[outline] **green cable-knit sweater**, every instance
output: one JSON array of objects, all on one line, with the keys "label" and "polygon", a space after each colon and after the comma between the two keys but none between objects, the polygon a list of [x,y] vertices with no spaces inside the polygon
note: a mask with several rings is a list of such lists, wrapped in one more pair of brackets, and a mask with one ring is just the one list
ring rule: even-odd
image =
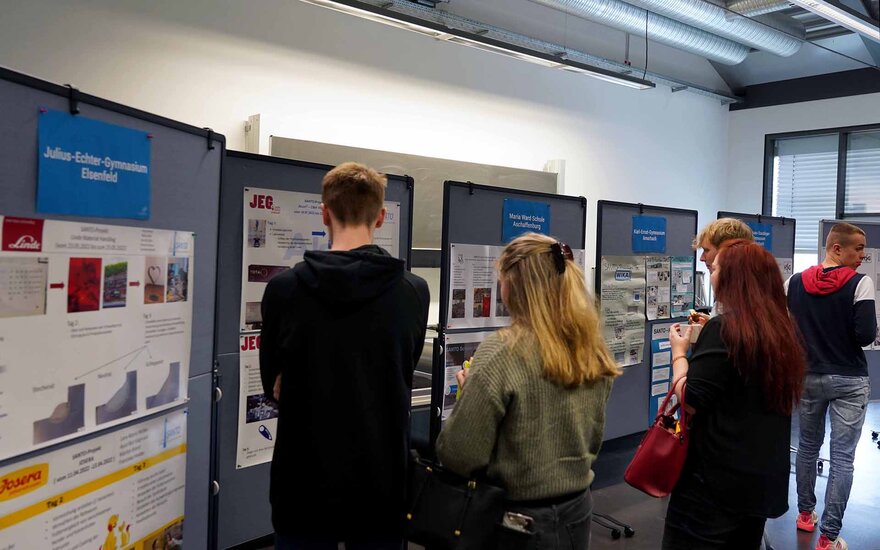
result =
[{"label": "green cable-knit sweater", "polygon": [[591,467],[601,446],[605,419],[605,408],[612,384],[610,377],[568,389],[543,377],[542,361],[535,342],[520,342],[517,347],[526,357],[521,356],[496,332],[478,347],[466,382],[453,412],[446,422],[437,442],[438,458],[445,467],[462,475],[468,475],[488,467],[487,476],[506,489],[509,499],[516,501],[550,498],[584,490],[590,486],[594,475]]}]

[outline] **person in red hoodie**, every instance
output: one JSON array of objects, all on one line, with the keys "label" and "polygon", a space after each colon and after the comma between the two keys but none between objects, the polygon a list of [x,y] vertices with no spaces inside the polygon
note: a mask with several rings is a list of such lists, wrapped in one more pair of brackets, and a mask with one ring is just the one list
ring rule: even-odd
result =
[{"label": "person in red hoodie", "polygon": [[867,364],[862,347],[873,343],[877,329],[875,310],[875,288],[870,278],[856,271],[865,256],[866,240],[864,230],[847,223],[833,225],[826,241],[826,254],[823,263],[791,277],[786,283],[789,308],[801,331],[808,356],[808,369],[799,410],[799,446],[796,463],[796,475],[799,513],[796,525],[799,530],[813,532],[819,518],[815,511],[816,461],[825,436],[826,413],[831,409],[831,463],[817,549],[846,550],[847,544],[839,534],[853,479],[853,465],[855,452],[865,418],[870,392]]}]

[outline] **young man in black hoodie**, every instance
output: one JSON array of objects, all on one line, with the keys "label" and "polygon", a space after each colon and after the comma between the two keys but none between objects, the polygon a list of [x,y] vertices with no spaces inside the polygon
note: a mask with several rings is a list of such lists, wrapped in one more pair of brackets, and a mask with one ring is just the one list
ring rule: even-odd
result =
[{"label": "young man in black hoodie", "polygon": [[855,271],[865,258],[865,232],[851,224],[841,223],[833,226],[826,241],[826,255],[822,264],[795,275],[786,282],[789,307],[801,330],[808,356],[808,371],[799,408],[800,433],[796,469],[799,514],[796,529],[813,532],[818,519],[815,509],[816,461],[824,439],[826,412],[831,409],[831,463],[817,549],[846,550],[847,545],[839,534],[853,479],[853,464],[855,451],[865,418],[870,391],[866,359],[862,347],[873,342],[877,329],[875,313],[875,289],[870,278]]},{"label": "young man in black hoodie", "polygon": [[263,298],[260,366],[264,390],[279,402],[277,435],[271,470],[270,497],[277,549],[336,550],[338,542],[346,542],[346,549],[401,550],[413,372],[424,344],[430,293],[424,280],[406,271],[404,263],[372,243],[374,231],[383,224],[386,177],[365,166],[348,162],[327,173],[322,184],[323,218],[331,239],[331,251],[306,251],[303,262],[270,280]]}]

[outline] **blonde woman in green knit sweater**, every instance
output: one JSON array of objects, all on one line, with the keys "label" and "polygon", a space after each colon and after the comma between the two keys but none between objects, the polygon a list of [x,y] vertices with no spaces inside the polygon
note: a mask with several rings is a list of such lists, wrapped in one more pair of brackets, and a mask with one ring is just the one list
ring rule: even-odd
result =
[{"label": "blonde woman in green knit sweater", "polygon": [[573,262],[570,247],[540,234],[526,234],[509,243],[498,262],[502,299],[511,313],[513,325],[490,336],[477,349],[471,369],[459,373],[460,397],[437,442],[438,457],[447,468],[465,476],[485,469],[489,478],[506,489],[509,501],[508,511],[525,516],[530,534],[519,534],[525,547],[579,549],[588,549],[592,503],[589,488],[594,476],[591,468],[602,442],[606,404],[613,380],[620,373],[602,338],[597,313],[587,293],[583,271]]}]

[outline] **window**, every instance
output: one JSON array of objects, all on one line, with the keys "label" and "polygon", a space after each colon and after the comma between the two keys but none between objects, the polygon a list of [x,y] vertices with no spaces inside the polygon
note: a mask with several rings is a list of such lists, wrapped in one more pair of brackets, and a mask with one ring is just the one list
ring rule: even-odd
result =
[{"label": "window", "polygon": [[858,218],[880,216],[880,126],[849,128],[766,136],[764,214],[795,218],[797,222],[794,265],[795,271],[800,271],[819,262],[819,221],[823,219]]}]

